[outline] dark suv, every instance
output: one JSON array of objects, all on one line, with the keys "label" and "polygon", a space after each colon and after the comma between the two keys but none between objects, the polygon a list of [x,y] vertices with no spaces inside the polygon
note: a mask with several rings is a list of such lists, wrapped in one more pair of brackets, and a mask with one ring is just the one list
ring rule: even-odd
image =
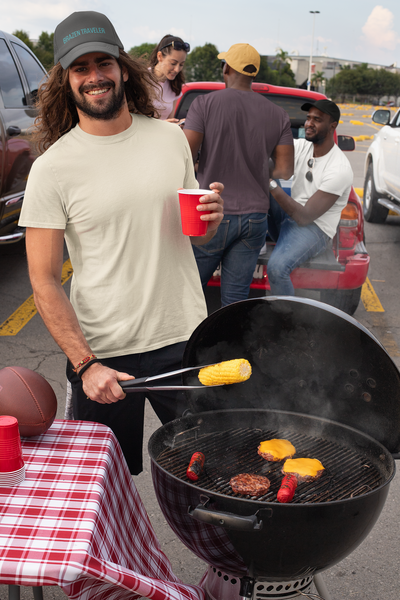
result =
[{"label": "dark suv", "polygon": [[39,84],[46,76],[46,71],[32,52],[23,42],[16,37],[0,31],[0,184],[0,244],[6,244],[16,242],[24,237],[25,230],[17,226],[28,175],[36,154],[30,138],[30,131],[36,116],[35,101]]},{"label": "dark suv", "polygon": [[[359,303],[361,295],[361,288],[367,277],[370,258],[364,244],[364,217],[360,200],[352,187],[347,205],[342,212],[337,232],[330,248],[293,271],[291,277],[295,289],[319,291],[320,300],[336,307],[350,314],[354,313]],[[304,137],[305,112],[301,110],[302,103],[311,102],[327,97],[316,92],[293,88],[280,87],[261,83],[252,83],[253,90],[285,109],[290,118],[294,138]],[[198,95],[205,94],[224,88],[224,84],[217,82],[192,82],[184,85],[182,97],[178,101],[175,112],[175,117],[180,119],[185,118],[192,102]],[[274,245],[267,237],[266,244],[260,254],[257,267],[254,273],[251,289],[261,291],[270,289],[266,267]],[[337,143],[342,150],[354,150],[354,139],[349,136],[338,136]],[[220,274],[217,270],[209,282],[208,286],[220,286]],[[291,188],[291,182],[281,181],[283,188]]]}]

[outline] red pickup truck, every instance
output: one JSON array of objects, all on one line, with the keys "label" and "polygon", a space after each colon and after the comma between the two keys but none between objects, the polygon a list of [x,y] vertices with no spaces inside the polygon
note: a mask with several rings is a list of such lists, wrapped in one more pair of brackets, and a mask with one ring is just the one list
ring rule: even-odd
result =
[{"label": "red pickup truck", "polygon": [[[347,206],[342,212],[338,230],[330,248],[293,271],[291,277],[295,289],[319,291],[319,299],[350,314],[354,313],[360,301],[361,288],[367,277],[370,258],[364,243],[364,219],[362,206],[359,198],[352,187]],[[286,110],[290,118],[294,138],[304,137],[305,112],[300,109],[303,103],[327,97],[319,93],[295,88],[280,87],[261,83],[253,83],[253,89]],[[182,97],[178,101],[175,112],[175,117],[181,119],[185,118],[192,102],[197,96],[224,88],[224,84],[217,82],[193,82],[184,85]],[[270,290],[266,266],[274,245],[267,237],[265,248],[261,251],[251,286],[253,290]],[[348,136],[337,136],[337,143],[342,150],[353,150],[355,146],[353,139]],[[217,269],[207,286],[220,286],[220,275]],[[283,187],[287,187],[287,182],[281,181]]]}]

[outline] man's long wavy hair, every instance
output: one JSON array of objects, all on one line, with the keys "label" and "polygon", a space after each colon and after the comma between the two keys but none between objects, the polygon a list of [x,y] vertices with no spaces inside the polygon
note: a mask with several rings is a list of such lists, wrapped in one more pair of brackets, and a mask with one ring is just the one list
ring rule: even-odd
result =
[{"label": "man's long wavy hair", "polygon": [[[69,82],[68,69],[64,69],[58,62],[50,71],[47,80],[39,87],[37,106],[39,113],[35,121],[35,127],[34,137],[40,152],[44,152],[62,136],[68,132],[78,123],[79,119]],[[125,69],[129,74],[128,80],[124,83],[129,112],[157,118],[158,114],[152,103],[156,95],[156,88],[157,84],[151,72],[145,67],[121,49],[118,60],[121,70]]]}]

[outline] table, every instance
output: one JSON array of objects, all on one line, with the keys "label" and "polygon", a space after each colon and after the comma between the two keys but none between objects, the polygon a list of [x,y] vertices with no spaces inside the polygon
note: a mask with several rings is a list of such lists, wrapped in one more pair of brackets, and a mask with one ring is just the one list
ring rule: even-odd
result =
[{"label": "table", "polygon": [[183,584],[173,573],[170,562],[162,551],[143,504],[137,491],[116,438],[108,427],[95,423],[79,421],[56,420],[45,435],[21,439],[26,469],[26,480],[16,487],[0,488],[0,583],[22,586],[59,585],[72,600],[117,600],[131,600],[141,596],[157,600],[205,600],[204,592],[200,587]]}]

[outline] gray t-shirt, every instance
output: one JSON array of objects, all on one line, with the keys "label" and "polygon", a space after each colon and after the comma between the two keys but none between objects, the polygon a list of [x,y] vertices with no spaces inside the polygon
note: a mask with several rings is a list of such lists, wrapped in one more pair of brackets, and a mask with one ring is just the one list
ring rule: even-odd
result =
[{"label": "gray t-shirt", "polygon": [[204,134],[200,155],[198,178],[201,188],[208,187],[211,182],[220,181],[226,186],[223,193],[224,205],[224,213],[229,214],[266,213],[269,207],[269,159],[276,145],[293,145],[293,140],[288,113],[258,93],[227,88],[199,96],[193,101],[186,118],[185,129],[199,132]]}]

